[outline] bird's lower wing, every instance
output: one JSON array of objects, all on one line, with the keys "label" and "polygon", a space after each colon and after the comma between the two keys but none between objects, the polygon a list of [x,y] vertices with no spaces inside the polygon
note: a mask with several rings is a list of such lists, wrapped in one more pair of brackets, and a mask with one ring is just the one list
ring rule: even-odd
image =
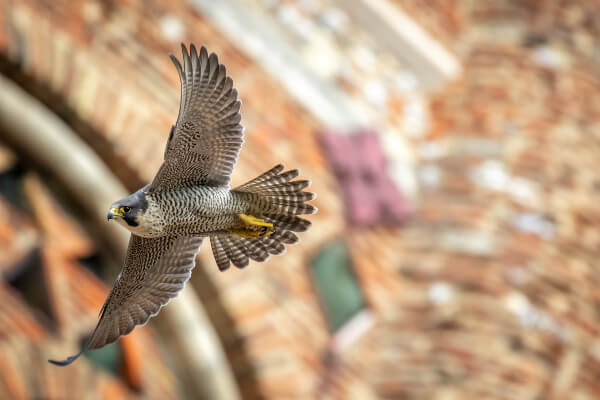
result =
[{"label": "bird's lower wing", "polygon": [[116,340],[121,336],[130,333],[135,326],[144,324],[181,291],[190,276],[195,263],[195,258],[203,239],[199,237],[178,237],[144,238],[135,235],[131,236],[124,266],[118,277],[100,312],[100,319],[88,342],[81,352],[63,361],[49,361],[58,365],[67,365],[74,361],[85,350],[99,348]]}]

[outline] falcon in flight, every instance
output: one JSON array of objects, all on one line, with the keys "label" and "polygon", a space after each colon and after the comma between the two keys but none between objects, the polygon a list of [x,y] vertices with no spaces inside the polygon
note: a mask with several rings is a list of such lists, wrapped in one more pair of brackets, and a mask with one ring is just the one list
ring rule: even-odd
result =
[{"label": "falcon in flight", "polygon": [[170,56],[179,74],[181,85],[181,100],[178,118],[168,137],[163,162],[152,182],[136,192],[112,204],[107,219],[115,221],[132,233],[123,267],[100,312],[99,322],[81,352],[62,361],[49,360],[55,365],[68,365],[89,349],[100,348],[131,332],[135,326],[145,323],[182,290],[195,264],[195,257],[204,238],[209,238],[217,266],[222,272],[232,264],[238,268],[247,267],[250,259],[260,262],[266,261],[271,254],[278,255],[284,253],[286,244],[295,244],[299,240],[294,232],[306,231],[311,223],[297,215],[315,213],[317,208],[305,202],[315,199],[315,194],[303,191],[311,182],[307,180],[292,180],[300,174],[296,169],[283,172],[284,167],[280,164],[235,189],[229,189],[230,176],[243,142],[240,108],[241,104],[231,78],[214,53],[209,55],[203,46],[198,52],[192,44],[189,52],[182,44],[183,66],[174,56]]}]

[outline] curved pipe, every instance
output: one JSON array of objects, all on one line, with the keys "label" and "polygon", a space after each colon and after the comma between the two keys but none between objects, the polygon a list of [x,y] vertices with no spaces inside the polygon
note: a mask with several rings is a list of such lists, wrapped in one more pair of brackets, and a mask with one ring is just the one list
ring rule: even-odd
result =
[{"label": "curved pipe", "polygon": [[[130,234],[116,224],[106,223],[106,211],[112,202],[127,195],[127,191],[96,154],[61,120],[53,113],[14,83],[0,74],[0,137],[20,154],[32,160],[64,185],[65,190],[75,199],[88,214],[93,223],[115,251],[124,256]],[[171,343],[177,355],[177,367],[181,372],[180,376],[189,377],[186,383],[195,398],[237,400],[240,396],[232,374],[216,334],[199,299],[191,285],[187,285],[180,295],[161,311],[160,325],[175,339]]]}]

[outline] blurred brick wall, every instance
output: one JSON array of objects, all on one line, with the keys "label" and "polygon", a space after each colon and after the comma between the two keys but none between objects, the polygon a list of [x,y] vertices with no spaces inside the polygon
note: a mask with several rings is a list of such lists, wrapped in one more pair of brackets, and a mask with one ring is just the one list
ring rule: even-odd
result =
[{"label": "blurred brick wall", "polygon": [[[464,77],[430,98],[432,126],[423,136],[410,139],[417,151],[421,191],[418,216],[404,228],[358,230],[344,224],[340,194],[313,136],[319,125],[282,88],[213,26],[179,0],[162,4],[131,1],[122,3],[72,2],[68,9],[49,2],[4,2],[0,35],[3,56],[62,97],[69,109],[102,136],[107,154],[118,159],[142,181],[150,179],[160,162],[164,141],[177,112],[177,77],[165,54],[177,51],[178,40],[206,44],[228,67],[243,101],[243,120],[248,138],[234,176],[235,185],[280,161],[303,168],[303,175],[313,179],[319,212],[314,218],[315,228],[284,256],[242,271],[217,272],[206,245],[202,250],[203,274],[195,273],[192,282],[199,289],[223,342],[241,388],[248,398],[498,398],[592,399],[600,396],[597,299],[599,230],[597,167],[598,163],[598,65],[590,41],[597,34],[592,2],[569,2],[570,7],[558,7],[551,1],[484,1],[448,2],[441,7],[398,1],[424,27],[438,24],[444,42],[463,59]],[[344,237],[349,244],[360,281],[376,324],[346,351],[331,357],[331,340],[306,267],[311,254],[331,238]],[[181,27],[180,36],[165,28],[165,15],[176,15]]]}]

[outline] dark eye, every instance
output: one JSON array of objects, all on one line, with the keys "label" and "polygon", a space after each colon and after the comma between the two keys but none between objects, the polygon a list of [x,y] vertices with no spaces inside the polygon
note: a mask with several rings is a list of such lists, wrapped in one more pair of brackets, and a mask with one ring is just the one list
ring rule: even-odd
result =
[{"label": "dark eye", "polygon": [[131,208],[127,206],[123,206],[125,207],[121,207],[123,208],[123,212],[126,213],[128,213],[131,209]]}]

